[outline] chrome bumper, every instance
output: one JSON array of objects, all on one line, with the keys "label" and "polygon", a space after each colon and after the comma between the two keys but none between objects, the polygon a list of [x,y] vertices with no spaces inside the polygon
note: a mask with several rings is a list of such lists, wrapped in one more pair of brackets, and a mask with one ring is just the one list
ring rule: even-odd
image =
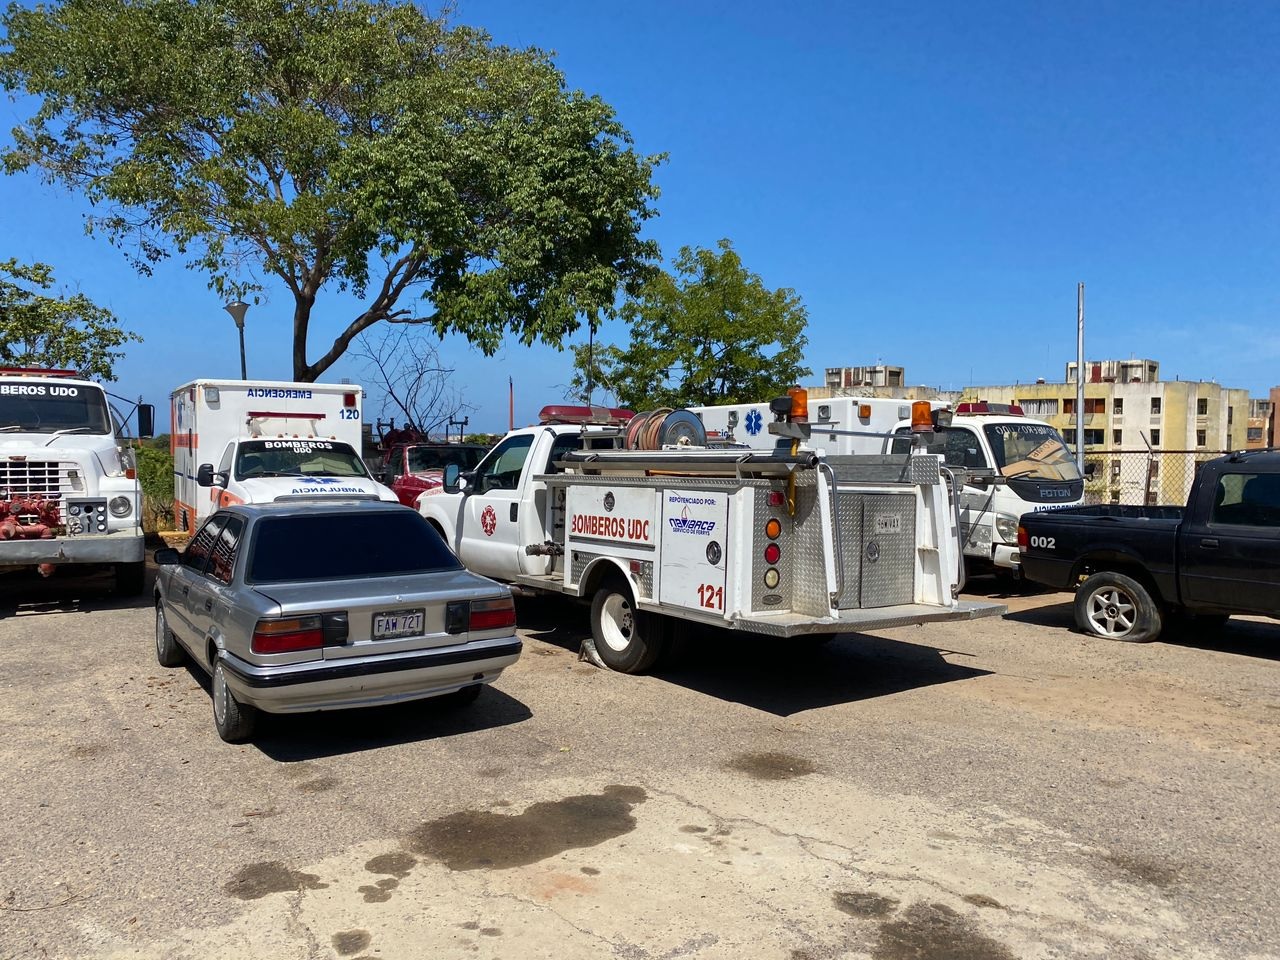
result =
[{"label": "chrome bumper", "polygon": [[23,566],[47,563],[58,564],[93,563],[126,563],[143,562],[145,555],[143,533],[137,527],[99,536],[65,537],[49,539],[24,539],[0,540],[0,566]]},{"label": "chrome bumper", "polygon": [[222,661],[228,684],[237,700],[274,714],[355,708],[444,695],[475,683],[490,683],[519,658],[523,643],[513,636],[388,656],[315,661],[271,667],[257,666],[225,653]]}]

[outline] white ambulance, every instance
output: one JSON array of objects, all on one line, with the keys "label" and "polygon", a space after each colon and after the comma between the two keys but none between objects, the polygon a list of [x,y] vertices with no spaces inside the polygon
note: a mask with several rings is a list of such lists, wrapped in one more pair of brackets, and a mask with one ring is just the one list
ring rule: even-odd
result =
[{"label": "white ambulance", "polygon": [[[928,443],[929,452],[942,456],[945,465],[965,480],[960,500],[964,555],[973,567],[988,566],[1018,574],[1017,526],[1022,513],[1077,506],[1083,502],[1084,482],[1060,433],[1052,425],[1025,416],[1018,405],[973,402],[959,403],[948,417],[949,404],[936,400],[929,403],[935,414],[935,428]],[[811,445],[820,453],[837,456],[908,452],[912,448],[911,429],[912,401],[870,397],[843,397],[812,401],[810,408]],[[759,403],[691,408],[708,428],[755,449],[773,449],[777,440],[767,432],[768,404]],[[905,439],[893,440],[891,435],[908,435]]]},{"label": "white ambulance", "polygon": [[355,385],[231,380],[196,380],[178,387],[171,396],[171,448],[175,463],[175,521],[178,530],[192,530],[217,507],[237,503],[259,503],[285,499],[329,497],[362,497],[390,501],[398,499],[389,489],[372,478],[360,455],[362,439],[361,388]]}]

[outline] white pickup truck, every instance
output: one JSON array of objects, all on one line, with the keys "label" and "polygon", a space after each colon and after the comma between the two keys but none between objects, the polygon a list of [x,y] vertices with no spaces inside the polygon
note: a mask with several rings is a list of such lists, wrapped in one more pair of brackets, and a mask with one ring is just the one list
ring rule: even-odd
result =
[{"label": "white pickup truck", "polygon": [[593,653],[610,668],[636,673],[654,664],[670,641],[672,623],[685,620],[777,636],[826,635],[1002,613],[1003,606],[958,600],[963,574],[955,500],[938,456],[923,454],[821,458],[799,441],[802,425],[789,423],[784,405],[773,428],[784,435],[775,452],[688,446],[654,450],[623,449],[626,432],[592,422],[589,407],[576,422],[551,422],[510,432],[471,472],[446,467],[443,491],[423,493],[417,506],[472,571],[531,590],[591,600]]}]

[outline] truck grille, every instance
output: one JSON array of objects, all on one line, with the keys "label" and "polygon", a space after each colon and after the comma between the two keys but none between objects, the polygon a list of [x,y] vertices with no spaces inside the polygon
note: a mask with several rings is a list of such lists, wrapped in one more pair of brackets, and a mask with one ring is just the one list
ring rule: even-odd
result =
[{"label": "truck grille", "polygon": [[0,460],[0,499],[24,498],[64,499],[68,494],[85,493],[83,474],[75,461],[38,460]]}]

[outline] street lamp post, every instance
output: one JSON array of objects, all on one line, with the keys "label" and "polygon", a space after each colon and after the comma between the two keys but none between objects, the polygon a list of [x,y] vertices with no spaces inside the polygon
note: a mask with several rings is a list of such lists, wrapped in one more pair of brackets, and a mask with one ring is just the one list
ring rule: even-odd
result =
[{"label": "street lamp post", "polygon": [[238,329],[241,367],[241,380],[247,380],[247,374],[244,335],[244,318],[250,305],[240,299],[226,305],[224,309],[231,315]]}]

